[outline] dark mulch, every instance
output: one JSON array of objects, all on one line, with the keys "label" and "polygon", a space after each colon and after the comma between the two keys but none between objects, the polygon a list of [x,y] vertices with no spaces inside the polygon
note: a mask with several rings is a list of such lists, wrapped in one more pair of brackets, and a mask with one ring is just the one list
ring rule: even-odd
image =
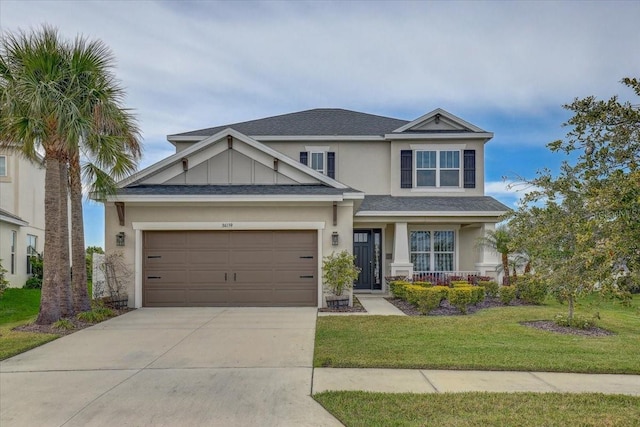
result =
[{"label": "dark mulch", "polygon": [[338,313],[357,312],[367,312],[355,295],[353,298],[353,307],[331,308],[326,307],[317,309],[320,312],[334,312]]},{"label": "dark mulch", "polygon": [[[561,334],[567,334],[581,336],[597,337],[615,335],[610,331],[596,327],[584,330],[582,329],[561,326],[552,321],[543,320],[535,321],[520,322],[521,325]],[[391,303],[409,316],[422,316],[419,310],[412,304],[404,300],[396,298],[385,298]],[[427,316],[453,316],[462,315],[458,309],[452,306],[445,300],[440,307],[430,312]],[[502,307],[505,305],[496,299],[487,299],[475,306],[468,307],[468,315],[483,309],[495,307]],[[530,305],[519,300],[514,300],[509,306],[517,306]]]},{"label": "dark mulch", "polygon": [[[59,335],[63,336],[68,335],[91,326],[93,326],[97,323],[89,323],[81,321],[75,318],[67,318],[74,326],[72,329],[56,328],[52,325],[39,325],[34,323],[18,326],[12,330],[27,332],[44,333]],[[112,310],[116,313],[116,317],[134,309],[128,308],[123,308],[125,309]]]},{"label": "dark mulch", "polygon": [[[401,299],[389,297],[385,299],[398,308],[406,314],[410,316],[418,316],[422,315],[418,309],[413,304]],[[462,315],[459,309],[449,304],[450,303],[446,300],[442,302],[441,306],[431,311],[427,316],[451,316]],[[483,309],[498,307],[505,307],[498,299],[486,299],[480,303],[468,307],[467,314],[471,314]],[[514,300],[509,306],[513,306],[528,305],[518,300]]]},{"label": "dark mulch", "polygon": [[601,328],[595,327],[587,329],[581,329],[557,325],[554,321],[540,320],[536,321],[519,322],[521,325],[556,333],[583,336],[597,337],[614,335],[613,332]]}]

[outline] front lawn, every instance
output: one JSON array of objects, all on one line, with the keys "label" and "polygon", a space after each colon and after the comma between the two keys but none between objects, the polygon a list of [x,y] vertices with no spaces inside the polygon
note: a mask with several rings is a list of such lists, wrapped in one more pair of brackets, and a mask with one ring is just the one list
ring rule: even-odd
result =
[{"label": "front lawn", "polygon": [[412,394],[396,394],[342,391],[321,393],[312,396],[326,409],[347,426],[422,426],[426,425],[441,426],[485,426],[490,425],[517,426],[637,426],[640,419],[640,397],[631,396],[595,394],[527,393],[476,393]]},{"label": "front lawn", "polygon": [[[615,334],[603,337],[586,337],[560,334],[524,326],[518,322],[551,319],[556,313],[565,311],[567,307],[551,302],[544,306],[522,306],[487,309],[468,316],[368,316],[318,317],[314,361],[315,367],[350,367],[505,370],[639,374],[640,313],[636,307],[628,308],[610,302],[602,303],[596,309],[600,314],[599,326]],[[582,306],[581,313],[589,315]]]},{"label": "front lawn", "polygon": [[33,322],[38,314],[40,299],[40,290],[36,289],[23,289],[11,288],[6,290],[0,301],[0,361],[53,340],[59,337],[59,335],[13,331],[12,329],[18,326]]}]

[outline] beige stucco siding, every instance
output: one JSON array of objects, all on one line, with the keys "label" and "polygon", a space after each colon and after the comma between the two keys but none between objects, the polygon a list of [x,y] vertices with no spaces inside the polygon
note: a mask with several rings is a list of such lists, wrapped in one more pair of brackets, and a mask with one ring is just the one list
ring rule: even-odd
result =
[{"label": "beige stucco siding", "polygon": [[294,160],[299,161],[300,152],[316,149],[320,149],[336,153],[336,162],[335,179],[340,182],[367,194],[389,194],[390,189],[389,185],[390,179],[389,151],[390,147],[389,143],[385,141],[371,141],[367,142],[351,141],[346,142],[334,141],[278,142],[269,141],[264,144],[284,154]]},{"label": "beige stucco siding", "polygon": [[[0,208],[19,217],[29,225],[23,226],[0,221],[0,257],[3,267],[8,270],[6,277],[12,287],[22,287],[28,278],[27,271],[27,235],[33,235],[37,237],[37,251],[42,252],[44,245],[44,194],[45,170],[43,166],[36,164],[10,152],[2,150],[0,156],[6,156],[7,175],[0,178]],[[11,274],[11,257],[12,231],[16,231],[15,262],[14,274]]]},{"label": "beige stucco siding", "polygon": [[[247,226],[260,228],[260,223],[265,223],[264,229],[269,229],[275,222],[280,229],[295,228],[297,223],[321,223],[320,237],[321,255],[325,256],[334,251],[346,250],[352,252],[353,202],[338,202],[337,213],[337,226],[333,225],[333,202],[265,203],[240,203],[198,204],[194,203],[174,204],[147,204],[125,203],[125,226],[119,226],[117,212],[113,203],[109,202],[105,204],[105,246],[108,253],[121,252],[127,260],[134,275],[127,285],[131,305],[139,304],[134,298],[135,293],[136,257],[135,247],[141,243],[136,241],[136,232],[132,223],[164,223],[163,229],[172,230],[172,223],[181,225],[182,229],[190,229],[185,223],[198,223],[191,229],[197,229],[204,224],[210,224],[214,227],[220,224],[232,224],[224,230],[242,229]],[[124,247],[116,246],[115,235],[120,232],[125,232],[126,242]],[[339,246],[332,246],[332,232],[339,233]]]},{"label": "beige stucco siding", "polygon": [[459,248],[459,270],[468,271],[476,270],[476,263],[478,263],[480,259],[480,254],[481,250],[478,246],[478,240],[481,236],[482,229],[481,226],[476,226],[472,227],[465,227],[460,229],[458,238]]}]

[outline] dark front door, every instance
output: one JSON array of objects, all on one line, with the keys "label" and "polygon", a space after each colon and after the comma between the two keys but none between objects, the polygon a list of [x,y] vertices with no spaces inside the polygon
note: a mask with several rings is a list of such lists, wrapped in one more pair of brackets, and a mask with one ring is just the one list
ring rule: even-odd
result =
[{"label": "dark front door", "polygon": [[354,289],[359,290],[380,290],[382,282],[382,272],[381,257],[382,253],[381,238],[381,229],[368,229],[366,230],[354,230],[353,249],[356,264],[361,270],[360,274],[357,280],[354,284]]}]

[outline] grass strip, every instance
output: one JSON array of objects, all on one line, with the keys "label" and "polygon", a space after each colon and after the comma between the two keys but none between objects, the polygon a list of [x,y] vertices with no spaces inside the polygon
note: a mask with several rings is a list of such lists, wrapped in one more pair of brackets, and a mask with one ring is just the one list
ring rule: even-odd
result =
[{"label": "grass strip", "polygon": [[533,426],[637,426],[640,419],[640,397],[621,395],[607,395],[596,393],[575,394],[565,393],[487,393],[483,392],[426,394],[400,394],[336,391],[317,394],[312,397],[348,427],[365,426],[369,427],[382,426],[455,426],[460,427],[505,425],[526,427]]}]

